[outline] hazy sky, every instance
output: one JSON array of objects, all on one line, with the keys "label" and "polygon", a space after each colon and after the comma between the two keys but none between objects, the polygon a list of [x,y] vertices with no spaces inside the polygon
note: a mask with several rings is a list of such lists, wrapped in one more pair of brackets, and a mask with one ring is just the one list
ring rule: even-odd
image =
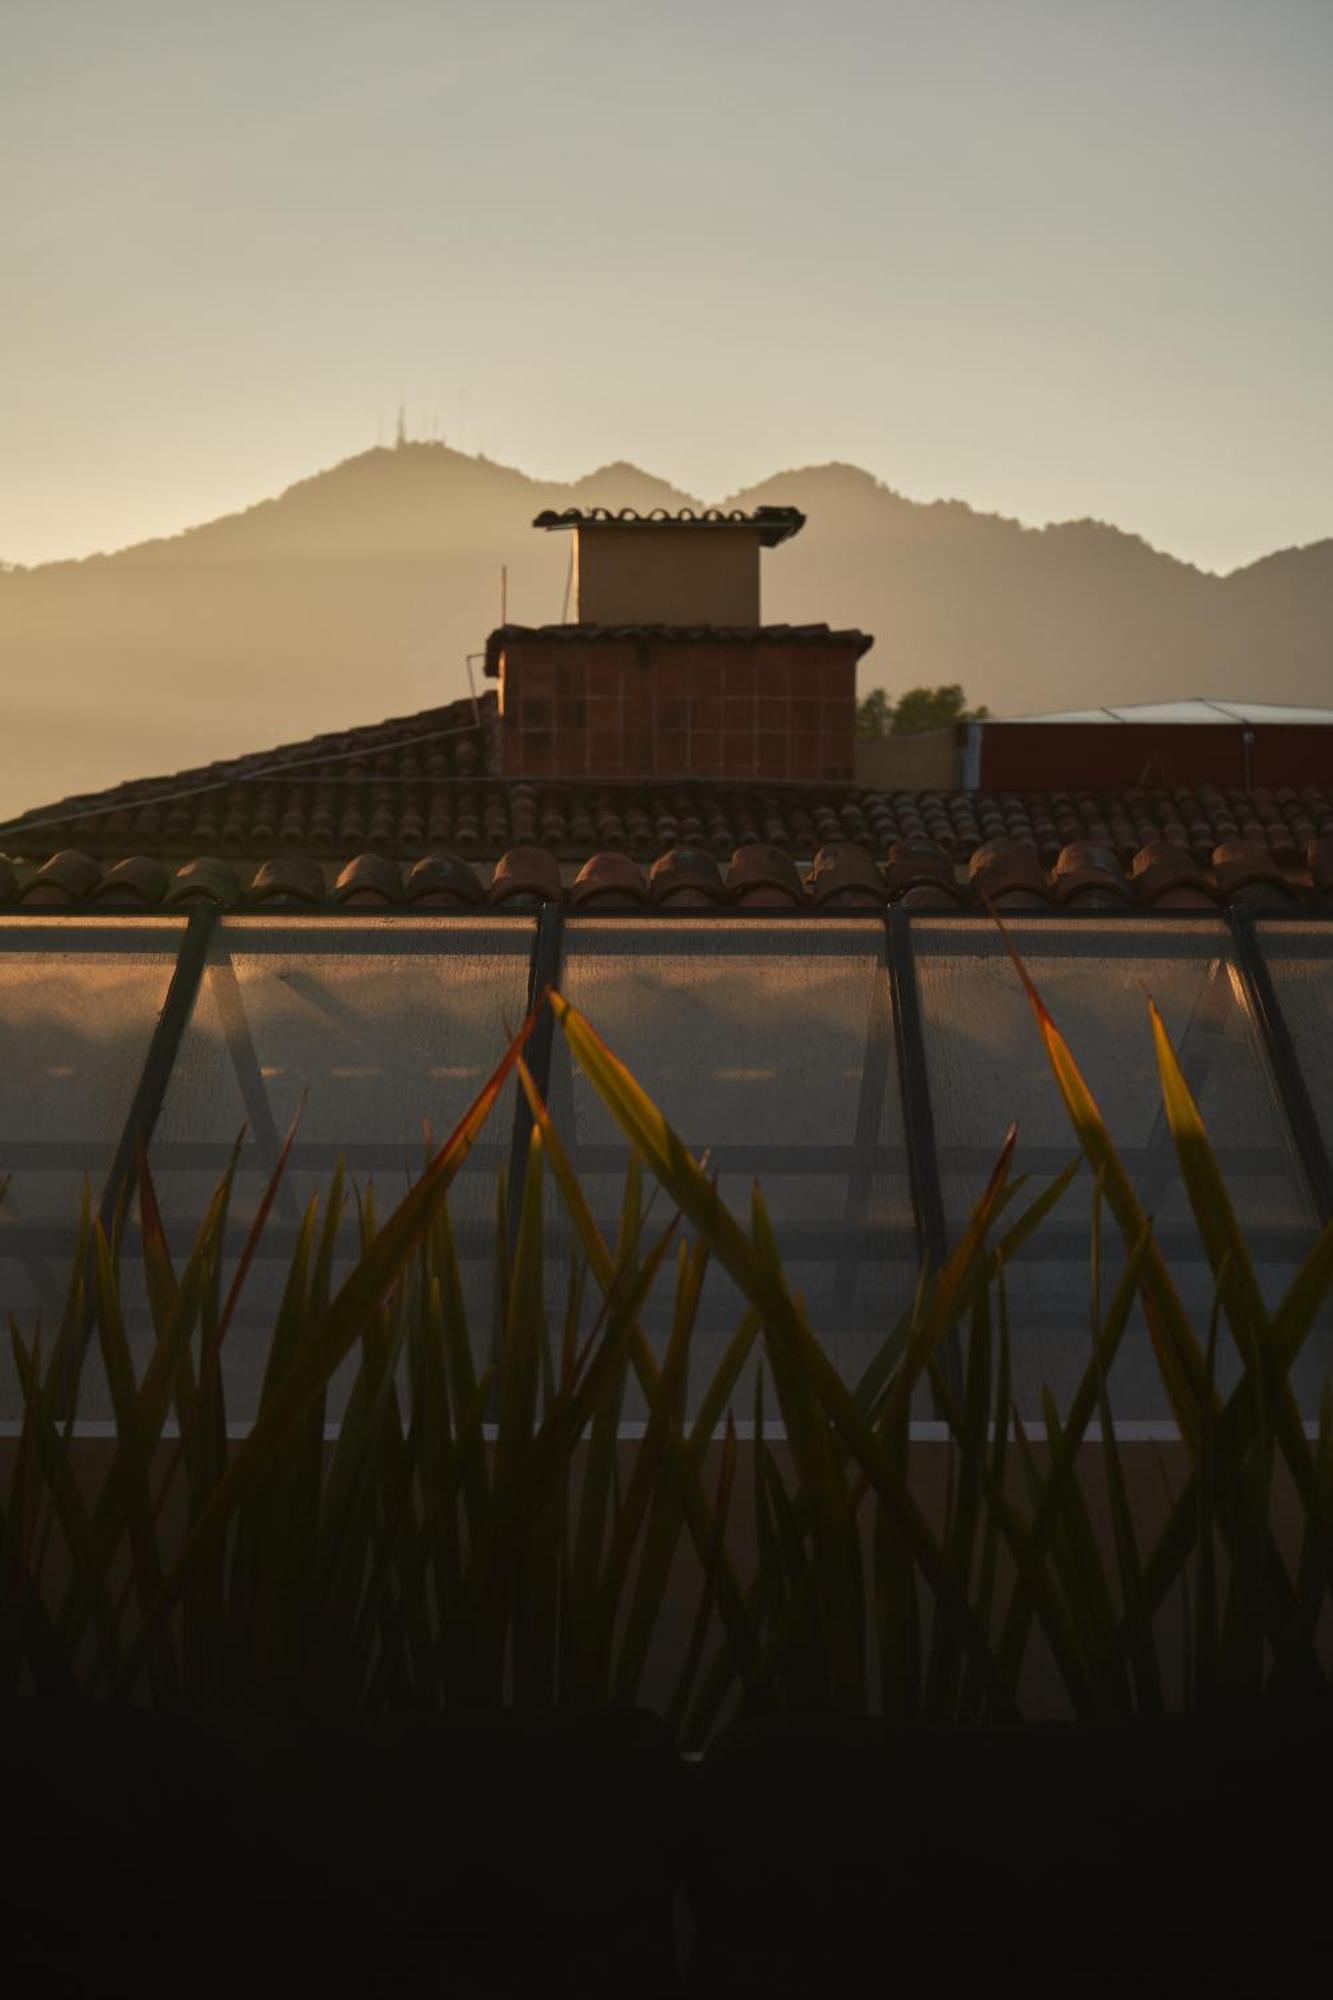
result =
[{"label": "hazy sky", "polygon": [[1333,4],[1324,0],[523,0],[0,0],[0,558],[27,562],[125,544],[242,506],[391,432],[400,397],[413,426],[551,478],[627,457],[710,499],[796,463],[849,459],[915,498],[957,497],[1034,522],[1095,514],[1213,569],[1333,533]]}]

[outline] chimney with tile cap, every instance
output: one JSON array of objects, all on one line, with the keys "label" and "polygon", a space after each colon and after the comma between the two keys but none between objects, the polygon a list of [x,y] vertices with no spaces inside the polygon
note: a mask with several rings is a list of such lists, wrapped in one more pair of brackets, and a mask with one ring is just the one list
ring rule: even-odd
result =
[{"label": "chimney with tile cap", "polygon": [[805,523],[794,507],[762,507],[752,513],[579,510],[538,515],[533,526],[572,532],[573,622],[536,628],[502,625],[487,641],[486,672],[500,681],[502,763],[505,776],[620,779],[669,778],[837,782],[853,778],[856,662],[872,641],[858,631],[832,631],[826,626],[766,626],[760,621],[759,552],[791,538]]}]

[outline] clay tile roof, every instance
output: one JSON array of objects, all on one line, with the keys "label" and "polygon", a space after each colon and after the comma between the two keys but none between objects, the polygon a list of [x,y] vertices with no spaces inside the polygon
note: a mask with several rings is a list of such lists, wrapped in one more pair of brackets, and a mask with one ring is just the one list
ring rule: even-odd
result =
[{"label": "clay tile roof", "polygon": [[317,862],[304,855],[291,854],[280,856],[260,864],[249,887],[246,900],[253,905],[317,906],[325,902],[325,887],[322,872]]},{"label": "clay tile roof", "polygon": [[54,854],[46,861],[27,885],[20,890],[18,899],[31,906],[65,906],[83,901],[100,884],[101,872],[95,860],[76,850],[63,850]]},{"label": "clay tile roof", "polygon": [[96,856],[117,857],[135,851],[180,859],[211,850],[258,860],[282,848],[344,860],[366,843],[421,850],[428,839],[447,839],[449,825],[428,825],[432,809],[447,822],[461,797],[460,787],[498,764],[498,723],[495,695],[488,693],[474,706],[470,698],[371,726],[325,734],[255,754],[67,799],[29,812],[0,831],[0,849],[21,856],[47,855],[63,844]]},{"label": "clay tile roof", "polygon": [[1174,842],[1161,841],[1146,845],[1133,857],[1130,872],[1132,885],[1141,902],[1150,907],[1203,907],[1216,901],[1216,892],[1190,850]]},{"label": "clay tile roof", "polygon": [[[886,890],[919,906],[967,893],[960,877],[972,866],[972,891],[1001,892],[1046,902],[1054,889],[1070,909],[1123,895],[1116,872],[1129,869],[1137,902],[1175,908],[1217,896],[1276,906],[1309,898],[1309,857],[1318,855],[1319,896],[1333,897],[1333,788],[1223,790],[1208,785],[1038,792],[882,791],[845,783],[710,780],[506,779],[500,775],[496,699],[489,692],[475,706],[470,700],[63,802],[28,813],[0,831],[0,901],[33,909],[152,902],[155,864],[176,870],[162,901],[171,908],[202,898],[230,905],[249,880],[263,901],[284,862],[319,873],[284,877],[287,898],[330,903],[328,884],[357,857],[366,857],[346,895],[392,897],[395,875],[409,900],[422,858],[447,856],[461,874],[429,893],[468,902],[480,889],[471,865],[501,860],[489,900],[561,898],[561,882],[596,853],[618,853],[646,872],[675,849],[689,849],[724,864],[746,849],[770,856],[767,891],[788,902],[797,894],[777,863],[811,864],[822,851],[852,848],[887,868]],[[824,626],[749,630],[745,638],[828,639]],[[588,628],[538,628],[557,640]],[[831,863],[812,872],[816,896]]]},{"label": "clay tile roof", "polygon": [[161,904],[166,894],[170,879],[167,869],[156,858],[136,855],[125,858],[106,869],[97,885],[91,892],[91,900],[127,907],[151,907]]},{"label": "clay tile roof", "polygon": [[714,906],[724,901],[724,890],[720,872],[713,856],[702,848],[678,846],[672,848],[653,863],[649,885],[650,901],[656,906]]},{"label": "clay tile roof", "polygon": [[1035,852],[1025,845],[1002,836],[989,841],[972,855],[968,871],[970,884],[978,900],[1014,907],[1037,906],[1050,900],[1050,888]]},{"label": "clay tile roof", "polygon": [[584,863],[566,898],[559,857],[540,844],[511,847],[496,864],[488,896],[474,867],[456,853],[428,852],[409,867],[374,853],[355,856],[336,870],[308,855],[281,852],[266,859],[248,879],[223,859],[205,856],[185,862],[170,876],[153,857],[129,856],[103,866],[88,855],[63,849],[36,868],[0,861],[0,909],[33,911],[186,909],[198,903],[291,911],[410,906],[426,908],[535,907],[544,902],[607,908],[734,906],[777,909],[874,908],[897,898],[916,909],[1057,907],[1067,911],[1126,908],[1205,909],[1227,903],[1259,910],[1333,909],[1333,833],[1310,842],[1305,867],[1283,869],[1265,842],[1221,842],[1208,871],[1178,842],[1158,841],[1136,851],[1125,875],[1114,851],[1093,843],[1071,843],[1061,850],[1050,876],[1030,847],[1002,836],[975,850],[967,867],[926,837],[895,840],[883,869],[864,844],[835,840],[820,848],[805,880],[789,852],[755,838],[735,847],[724,883],[707,845],[678,846],[655,858],[647,882],[638,860],[621,850],[602,849]]},{"label": "clay tile roof", "polygon": [[503,855],[496,865],[490,889],[490,900],[497,905],[516,902],[561,902],[563,895],[559,865],[554,856],[541,847],[519,846]]},{"label": "clay tile roof", "polygon": [[1285,873],[1262,841],[1237,839],[1220,843],[1213,856],[1213,872],[1219,888],[1227,901],[1254,907],[1283,906],[1290,898]]},{"label": "clay tile roof", "polygon": [[1051,873],[1058,900],[1062,903],[1076,902],[1083,907],[1114,907],[1131,901],[1131,891],[1122,871],[1118,854],[1113,847],[1096,841],[1074,841],[1061,849]]},{"label": "clay tile roof", "polygon": [[863,848],[852,842],[834,842],[821,848],[815,858],[809,877],[809,891],[818,907],[846,907],[881,904],[887,899],[887,885],[875,862]]},{"label": "clay tile roof", "polygon": [[401,872],[397,863],[375,854],[364,854],[356,857],[340,870],[334,885],[334,900],[341,904],[356,906],[387,906],[401,901],[403,892]]},{"label": "clay tile roof", "polygon": [[406,896],[409,903],[417,905],[468,907],[480,905],[484,899],[482,885],[474,870],[460,857],[447,853],[430,853],[414,863],[407,877]]},{"label": "clay tile roof", "polygon": [[178,869],[166,893],[165,901],[170,906],[185,906],[206,903],[227,907],[239,900],[242,884],[238,872],[226,863],[206,855],[187,862]]},{"label": "clay tile roof", "polygon": [[890,851],[885,885],[892,897],[912,901],[918,906],[956,905],[961,899],[961,892],[952,860],[937,844],[923,837],[894,841]]},{"label": "clay tile roof", "polygon": [[[1207,869],[1217,848],[1238,842],[1286,873],[1299,867],[1308,847],[1333,833],[1333,800],[1322,790],[1226,796],[1209,787],[1113,792],[877,792],[843,784],[693,780],[505,780],[481,764],[494,758],[494,699],[485,696],[480,736],[470,725],[470,702],[240,761],[220,787],[215,766],[152,785],[172,792],[173,804],[133,806],[148,787],[138,784],[29,814],[0,836],[1,850],[36,861],[66,847],[110,861],[134,852],[176,862],[205,853],[256,863],[285,850],[338,864],[367,850],[409,863],[432,851],[486,861],[521,846],[539,846],[563,862],[582,862],[595,852],[623,852],[646,865],[675,846],[703,847],[720,861],[754,841],[809,863],[822,846],[851,841],[883,861],[898,841],[929,842],[960,865],[994,840],[1013,841],[1049,869],[1075,841],[1107,848],[1125,869],[1143,847],[1174,843]],[[277,770],[292,752],[326,752],[324,762]],[[460,737],[443,726],[464,715]]]},{"label": "clay tile roof", "polygon": [[620,852],[604,852],[591,857],[580,871],[570,893],[570,903],[573,908],[635,908],[647,901],[648,889],[641,870],[633,859]]},{"label": "clay tile roof", "polygon": [[795,865],[789,856],[777,848],[756,841],[737,848],[727,872],[726,886],[732,900],[740,906],[761,907],[799,906],[804,899],[804,887]]}]

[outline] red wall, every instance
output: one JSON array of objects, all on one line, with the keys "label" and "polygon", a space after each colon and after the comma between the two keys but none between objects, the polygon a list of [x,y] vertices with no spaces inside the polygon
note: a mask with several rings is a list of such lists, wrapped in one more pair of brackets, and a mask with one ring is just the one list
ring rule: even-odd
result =
[{"label": "red wall", "polygon": [[[1191,786],[1206,782],[1225,790],[1333,784],[1333,726],[1097,723],[1012,723],[982,725],[978,788],[987,791]],[[1245,735],[1251,736],[1247,763]]]},{"label": "red wall", "polygon": [[507,777],[582,776],[613,778],[681,776],[848,782],[853,774],[856,662],[864,641],[840,639],[794,641],[780,637],[740,640],[654,636],[549,638],[537,635],[509,637],[500,656],[503,772]]}]

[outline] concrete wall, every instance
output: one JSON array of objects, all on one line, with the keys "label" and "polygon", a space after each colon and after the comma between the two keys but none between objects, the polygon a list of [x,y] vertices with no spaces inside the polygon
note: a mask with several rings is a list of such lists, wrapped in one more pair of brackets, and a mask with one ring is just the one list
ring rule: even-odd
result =
[{"label": "concrete wall", "polygon": [[633,526],[592,524],[574,529],[574,602],[571,614],[576,623],[755,626],[760,623],[759,530],[709,525]]},{"label": "concrete wall", "polygon": [[866,790],[885,791],[949,791],[961,784],[960,757],[953,727],[913,734],[890,736],[874,742],[856,742],[854,762],[855,782]]}]

